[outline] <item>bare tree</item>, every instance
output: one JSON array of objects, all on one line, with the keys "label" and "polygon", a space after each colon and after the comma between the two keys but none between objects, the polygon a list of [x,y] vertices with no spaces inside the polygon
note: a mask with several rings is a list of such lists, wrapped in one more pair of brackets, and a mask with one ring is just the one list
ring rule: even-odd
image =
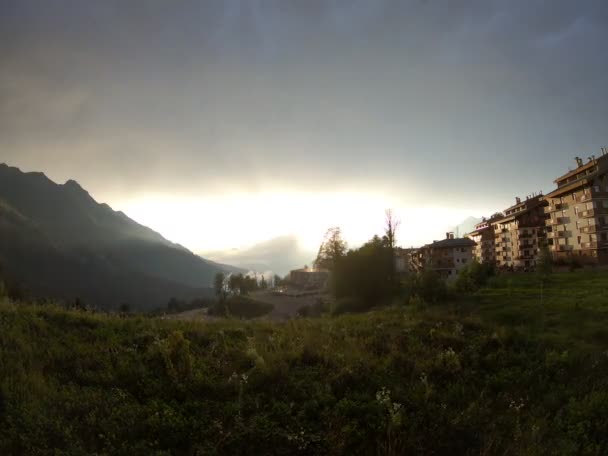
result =
[{"label": "bare tree", "polygon": [[389,250],[390,267],[389,265],[390,276],[389,280],[394,288],[397,282],[396,281],[396,232],[400,224],[400,220],[395,215],[391,209],[387,209],[385,212],[385,233],[384,238]]},{"label": "bare tree", "polygon": [[387,209],[385,212],[385,237],[389,248],[393,250],[396,246],[396,231],[400,225],[400,221],[395,215],[391,209]]}]

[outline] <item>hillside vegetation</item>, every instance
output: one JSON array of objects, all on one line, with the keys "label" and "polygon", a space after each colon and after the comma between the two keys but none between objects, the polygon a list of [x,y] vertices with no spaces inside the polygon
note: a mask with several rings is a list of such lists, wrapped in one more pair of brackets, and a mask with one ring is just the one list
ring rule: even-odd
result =
[{"label": "hillside vegetation", "polygon": [[165,307],[170,298],[189,299],[210,297],[213,277],[218,272],[245,272],[239,269],[211,262],[164,238],[159,234],[106,205],[98,203],[77,183],[71,180],[59,186],[41,173],[27,173],[0,163],[0,275],[18,284],[33,298],[50,298],[67,301],[78,300],[97,307],[107,309],[118,309],[124,302],[133,309],[148,310]]},{"label": "hillside vegetation", "polygon": [[361,314],[283,322],[220,320],[208,322],[171,321],[141,316],[124,317],[69,311],[52,306],[38,306],[1,302],[0,313],[0,454],[285,454],[513,454],[606,454],[608,450],[608,339],[606,331],[608,274],[598,273],[554,274],[544,286],[541,306],[538,276],[509,275],[492,279],[489,287],[459,301],[432,306],[411,298],[410,303]]}]

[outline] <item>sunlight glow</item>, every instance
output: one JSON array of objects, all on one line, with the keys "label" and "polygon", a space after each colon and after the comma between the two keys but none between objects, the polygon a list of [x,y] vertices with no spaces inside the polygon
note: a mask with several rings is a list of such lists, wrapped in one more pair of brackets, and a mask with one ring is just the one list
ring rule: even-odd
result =
[{"label": "sunlight glow", "polygon": [[398,237],[399,244],[409,247],[444,237],[445,231],[471,214],[468,209],[440,207],[405,207],[396,200],[379,194],[352,192],[320,193],[308,192],[265,192],[261,193],[236,193],[212,198],[178,197],[170,195],[151,194],[117,204],[118,208],[135,220],[157,231],[170,240],[181,244],[197,253],[244,248],[266,240],[285,235],[295,235],[304,249],[316,252],[327,228],[340,225],[344,237],[351,247],[355,247],[370,239],[375,234],[382,235],[384,223],[384,210],[390,207],[401,221]]}]

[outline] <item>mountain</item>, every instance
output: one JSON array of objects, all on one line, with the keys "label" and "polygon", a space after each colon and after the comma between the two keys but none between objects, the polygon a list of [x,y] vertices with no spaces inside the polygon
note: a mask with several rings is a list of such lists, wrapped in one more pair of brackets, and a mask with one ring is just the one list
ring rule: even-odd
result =
[{"label": "mountain", "polygon": [[33,295],[66,299],[78,298],[100,307],[113,308],[123,302],[140,309],[164,306],[171,296],[186,299],[210,295],[213,277],[219,271],[229,272],[242,270],[205,260],[179,245],[169,241],[156,232],[128,218],[124,213],[116,211],[106,204],[98,204],[77,182],[70,180],[62,185],[56,184],[41,173],[23,173],[18,169],[0,163],[0,266],[10,278],[23,284]]},{"label": "mountain", "polygon": [[271,271],[276,274],[283,275],[287,274],[292,269],[300,268],[306,264],[310,265],[316,256],[316,252],[309,251],[301,247],[295,236],[282,236],[259,243],[247,248],[205,253],[205,256],[216,261],[224,262],[250,270],[260,272],[266,272]]},{"label": "mountain", "polygon": [[471,216],[466,219],[454,227],[449,230],[454,232],[457,237],[463,237],[467,234],[475,230],[475,225],[479,224],[483,220],[480,218],[476,218]]}]

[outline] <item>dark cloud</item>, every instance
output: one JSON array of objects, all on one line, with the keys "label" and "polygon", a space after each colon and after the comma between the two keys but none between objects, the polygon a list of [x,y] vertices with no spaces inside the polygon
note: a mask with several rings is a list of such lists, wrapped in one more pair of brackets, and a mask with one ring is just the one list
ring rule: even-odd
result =
[{"label": "dark cloud", "polygon": [[356,0],[299,1],[259,0],[89,2],[85,1],[3,1],[0,17],[0,160],[33,169],[43,169],[60,179],[74,177],[97,193],[155,191],[204,192],[272,188],[385,188],[408,195],[417,190],[438,199],[449,193],[455,202],[464,202],[482,187],[485,201],[550,187],[552,178],[564,169],[573,155],[590,154],[606,143],[608,80],[608,4],[604,1],[543,0],[510,1]]}]

